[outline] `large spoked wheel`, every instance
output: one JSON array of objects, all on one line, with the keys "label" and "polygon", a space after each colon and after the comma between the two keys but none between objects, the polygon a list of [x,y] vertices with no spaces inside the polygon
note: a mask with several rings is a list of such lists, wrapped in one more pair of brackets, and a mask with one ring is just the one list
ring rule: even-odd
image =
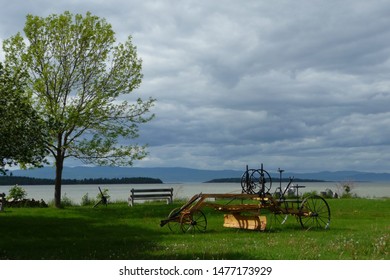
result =
[{"label": "large spoked wheel", "polygon": [[198,210],[197,210],[192,213],[185,214],[182,216],[180,221],[181,229],[184,233],[191,232],[189,233],[201,232],[205,232],[205,231],[207,227],[207,220],[205,215],[202,211]]},{"label": "large spoked wheel", "polygon": [[243,193],[252,194],[259,194],[263,195],[268,192],[271,188],[272,184],[272,180],[270,175],[267,171],[259,169],[250,169],[245,172],[244,173],[241,178],[241,183],[242,191]]},{"label": "large spoked wheel", "polygon": [[180,224],[180,214],[179,212],[180,208],[174,208],[170,213],[168,216],[168,220],[171,220],[168,222],[168,226],[171,231],[175,233],[180,232],[181,229]]},{"label": "large spoked wheel", "polygon": [[267,171],[263,170],[254,170],[250,176],[250,180],[252,183],[251,193],[254,194],[258,194],[263,195],[269,192],[272,186],[272,180],[270,175]]},{"label": "large spoked wheel", "polygon": [[285,214],[280,212],[275,212],[269,209],[262,209],[260,214],[266,216],[266,231],[270,232],[274,232],[280,230],[286,221],[288,216],[288,215]]},{"label": "large spoked wheel", "polygon": [[325,199],[317,195],[313,195],[308,197],[303,200],[299,209],[299,217],[300,223],[303,228],[310,229],[329,229],[330,225],[330,209]]},{"label": "large spoked wheel", "polygon": [[271,218],[271,222],[270,229],[274,228],[274,229],[284,225],[286,222],[288,218],[288,216],[287,214],[279,213],[275,213],[269,218]]},{"label": "large spoked wheel", "polygon": [[251,174],[256,170],[254,169],[247,169],[244,173],[241,178],[241,181],[242,193],[252,194],[254,193],[252,189],[254,188],[253,182],[251,180]]}]

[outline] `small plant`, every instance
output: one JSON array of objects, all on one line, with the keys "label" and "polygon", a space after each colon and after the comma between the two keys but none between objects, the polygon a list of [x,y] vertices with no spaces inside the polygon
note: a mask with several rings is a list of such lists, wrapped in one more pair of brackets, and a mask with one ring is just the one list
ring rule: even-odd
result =
[{"label": "small plant", "polygon": [[7,196],[7,200],[13,199],[14,200],[21,200],[26,198],[27,197],[27,193],[25,189],[17,185],[14,185],[9,191],[9,195]]},{"label": "small plant", "polygon": [[95,200],[91,199],[88,194],[87,192],[86,194],[84,194],[81,200],[81,204],[82,206],[86,206],[91,205],[95,203]]},{"label": "small plant", "polygon": [[356,198],[357,196],[357,195],[352,193],[352,190],[355,188],[354,183],[355,182],[347,181],[345,182],[340,182],[340,183],[336,185],[337,189],[338,196],[342,198]]},{"label": "small plant", "polygon": [[352,183],[348,182],[347,182],[342,185],[343,192],[341,196],[343,198],[351,198],[353,197],[353,193],[352,195],[351,191],[353,188],[354,187]]},{"label": "small plant", "polygon": [[63,207],[70,206],[74,206],[75,204],[72,200],[72,199],[68,197],[66,193],[64,193],[64,195],[62,197],[61,202],[61,206]]}]

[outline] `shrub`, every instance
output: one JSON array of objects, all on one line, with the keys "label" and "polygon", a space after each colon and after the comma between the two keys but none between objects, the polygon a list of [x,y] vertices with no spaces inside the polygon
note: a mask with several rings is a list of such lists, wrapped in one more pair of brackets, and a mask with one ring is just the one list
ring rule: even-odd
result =
[{"label": "shrub", "polygon": [[90,198],[87,192],[86,194],[84,194],[81,200],[81,204],[82,206],[86,206],[91,205],[95,203],[95,200]]},{"label": "shrub", "polygon": [[75,204],[72,200],[72,199],[68,197],[66,193],[64,193],[64,195],[62,197],[61,202],[61,206],[63,207],[70,206],[74,206]]},{"label": "shrub", "polygon": [[348,181],[345,182],[342,182],[336,185],[338,191],[337,191],[340,198],[355,198],[358,196],[351,191],[355,188],[354,182]]},{"label": "shrub", "polygon": [[14,185],[9,191],[9,195],[7,196],[7,200],[13,199],[14,200],[21,200],[26,198],[27,194],[26,190],[23,188],[17,185]]}]

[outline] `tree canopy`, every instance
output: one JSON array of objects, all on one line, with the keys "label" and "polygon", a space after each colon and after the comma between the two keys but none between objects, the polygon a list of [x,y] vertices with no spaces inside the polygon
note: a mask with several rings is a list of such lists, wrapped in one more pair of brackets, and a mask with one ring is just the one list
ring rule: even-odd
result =
[{"label": "tree canopy", "polygon": [[45,138],[44,133],[44,124],[37,113],[32,106],[32,100],[25,90],[25,86],[24,82],[26,77],[19,72],[13,72],[9,69],[5,67],[0,62],[0,110],[1,114],[0,129],[0,173],[5,173],[5,169],[7,165],[17,165],[15,164],[25,165],[40,166],[44,160],[46,153],[44,142]]},{"label": "tree canopy", "polygon": [[4,41],[3,47],[7,64],[14,70],[27,74],[26,84],[35,102],[35,107],[45,124],[49,139],[44,146],[55,160],[56,167],[55,200],[56,207],[60,207],[62,169],[65,158],[74,157],[87,163],[103,165],[131,165],[134,161],[146,156],[146,146],[128,141],[138,137],[138,125],[150,121],[153,117],[150,111],[155,99],[150,98],[144,102],[140,97],[131,101],[126,96],[139,87],[143,76],[141,72],[142,62],[137,56],[137,52],[130,35],[125,42],[116,44],[115,34],[111,26],[105,19],[94,16],[89,12],[84,15],[65,12],[59,15],[54,14],[44,18],[28,14],[24,30],[25,38],[19,33]]}]

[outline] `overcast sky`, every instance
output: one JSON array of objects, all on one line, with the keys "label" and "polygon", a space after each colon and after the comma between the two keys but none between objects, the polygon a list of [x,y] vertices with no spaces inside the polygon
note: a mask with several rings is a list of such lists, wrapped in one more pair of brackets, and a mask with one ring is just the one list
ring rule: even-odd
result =
[{"label": "overcast sky", "polygon": [[42,16],[67,11],[84,14],[89,11],[111,23],[119,41],[123,41],[131,34],[143,64],[144,81],[133,97],[156,98],[155,119],[141,128],[141,137],[136,141],[149,144],[149,156],[134,165],[149,167],[184,167],[219,170],[224,169],[244,170],[246,165],[256,169],[263,162],[266,169],[273,172],[279,167],[291,172],[351,170],[381,172],[390,172],[390,1],[365,1],[300,0],[190,1],[73,0],[53,1],[0,0],[0,41],[22,31],[27,13]]}]

